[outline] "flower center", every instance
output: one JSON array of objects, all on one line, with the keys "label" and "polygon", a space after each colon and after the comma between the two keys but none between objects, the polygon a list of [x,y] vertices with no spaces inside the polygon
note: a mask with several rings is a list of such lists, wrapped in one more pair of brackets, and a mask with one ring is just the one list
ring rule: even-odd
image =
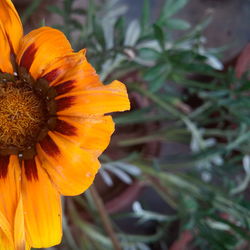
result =
[{"label": "flower center", "polygon": [[0,82],[0,149],[1,153],[10,151],[10,153],[14,153],[26,150],[34,146],[36,142],[36,139],[40,132],[46,122],[46,118],[45,105],[43,99],[38,96],[33,90],[30,85],[19,80],[14,82]]},{"label": "flower center", "polygon": [[17,68],[18,73],[11,74],[0,72],[0,156],[17,155],[20,160],[26,160],[33,159],[36,154],[36,144],[43,140],[47,135],[49,130],[54,130],[57,122],[56,115],[57,106],[55,99],[57,93],[55,89],[51,87],[46,79],[40,78],[35,81],[25,68],[21,67]]}]

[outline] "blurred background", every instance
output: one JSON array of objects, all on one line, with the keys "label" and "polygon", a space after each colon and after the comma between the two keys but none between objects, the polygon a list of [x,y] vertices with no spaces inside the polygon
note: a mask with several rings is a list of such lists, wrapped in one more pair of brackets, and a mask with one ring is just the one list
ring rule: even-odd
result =
[{"label": "blurred background", "polygon": [[249,0],[103,0],[13,0],[22,18],[26,33],[35,28],[46,25],[61,29],[71,42],[76,51],[87,47],[87,56],[104,83],[108,83],[117,78],[125,83],[128,89],[132,107],[131,111],[120,114],[114,114],[116,129],[109,147],[100,158],[102,166],[93,186],[83,195],[76,197],[67,197],[63,198],[64,218],[64,236],[62,244],[52,249],[73,249],[155,250],[211,250],[246,250],[250,249],[250,199],[249,192],[250,170],[250,85],[249,79],[250,53],[250,30],[249,26],[250,8]]}]

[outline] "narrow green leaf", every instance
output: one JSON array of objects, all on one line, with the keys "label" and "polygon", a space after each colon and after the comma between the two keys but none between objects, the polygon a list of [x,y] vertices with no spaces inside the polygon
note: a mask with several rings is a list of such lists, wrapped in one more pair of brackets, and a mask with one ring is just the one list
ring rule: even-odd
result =
[{"label": "narrow green leaf", "polygon": [[149,90],[154,93],[155,92],[157,91],[165,84],[166,80],[166,74],[164,73],[165,74],[161,74],[156,78],[152,81],[150,82],[149,86]]},{"label": "narrow green leaf", "polygon": [[80,15],[86,15],[87,13],[88,12],[84,9],[80,8],[78,9],[74,9],[73,8],[72,13]]},{"label": "narrow green leaf", "polygon": [[160,56],[161,54],[157,51],[153,49],[149,48],[143,48],[139,50],[139,55],[142,59],[151,60],[157,60]]},{"label": "narrow green leaf", "polygon": [[94,2],[93,0],[88,0],[88,4],[87,19],[87,24],[86,22],[87,28],[87,33],[91,33],[89,32],[93,31],[94,24],[93,23],[93,19],[95,11],[95,7]]},{"label": "narrow green leaf", "polygon": [[159,21],[161,22],[165,22],[167,18],[171,17],[173,15],[177,12],[187,4],[187,0],[167,0],[162,10]]},{"label": "narrow green leaf", "polygon": [[51,5],[46,8],[51,12],[59,15],[63,17],[65,17],[65,15],[64,11],[60,8],[54,5]]},{"label": "narrow green leaf", "polygon": [[164,51],[165,48],[165,35],[163,30],[161,26],[157,24],[154,24],[153,27],[155,36],[159,43],[159,44]]},{"label": "narrow green leaf", "polygon": [[114,26],[114,42],[116,46],[122,46],[123,44],[124,39],[125,35],[124,28],[125,30],[125,19],[122,15],[122,17],[119,17],[116,22]]},{"label": "narrow green leaf", "polygon": [[158,64],[153,67],[152,67],[146,71],[144,75],[144,79],[149,82],[154,80],[164,73],[166,69],[166,66],[162,64]]},{"label": "narrow green leaf", "polygon": [[73,1],[75,0],[64,0],[63,4],[65,12],[65,13],[69,13],[70,14],[72,9]]},{"label": "narrow green leaf", "polygon": [[104,32],[102,27],[96,18],[97,17],[93,17],[93,22],[94,34],[96,39],[100,45],[104,48],[105,48],[105,42],[106,44],[105,39]]},{"label": "narrow green leaf", "polygon": [[138,20],[133,20],[129,25],[126,32],[125,37],[124,45],[127,46],[134,46],[137,42],[140,36],[141,30]]},{"label": "narrow green leaf", "polygon": [[168,19],[166,22],[166,26],[171,29],[176,30],[185,30],[190,28],[191,27],[189,23],[183,20],[179,19]]},{"label": "narrow green leaf", "polygon": [[150,20],[150,5],[149,0],[144,0],[144,3],[142,13],[140,20],[141,30],[142,28],[142,34],[144,34],[147,26],[149,24]]}]

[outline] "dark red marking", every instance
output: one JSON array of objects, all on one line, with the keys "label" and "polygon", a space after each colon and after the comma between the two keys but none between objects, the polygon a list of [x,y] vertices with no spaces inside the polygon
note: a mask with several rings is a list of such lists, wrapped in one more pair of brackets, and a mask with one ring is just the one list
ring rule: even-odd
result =
[{"label": "dark red marking", "polygon": [[73,89],[74,87],[74,85],[75,81],[73,80],[68,80],[70,81],[66,81],[54,87],[56,91],[59,94],[57,95],[62,95],[67,93]]},{"label": "dark red marking", "polygon": [[37,48],[36,48],[34,43],[32,43],[25,51],[22,56],[20,63],[21,68],[22,67],[24,67],[28,70],[29,70],[34,60],[35,55],[37,51]]},{"label": "dark red marking", "polygon": [[41,77],[47,80],[49,82],[51,82],[57,78],[60,74],[60,69],[58,68],[55,69],[49,72],[43,76]]},{"label": "dark red marking", "polygon": [[57,119],[56,124],[55,131],[56,131],[64,135],[71,136],[72,136],[76,135],[76,131],[77,131],[76,127],[75,127],[67,122],[59,119]]},{"label": "dark red marking", "polygon": [[38,173],[36,164],[35,159],[32,159],[28,160],[24,160],[25,176],[26,174],[27,180],[31,181],[32,179],[34,180],[38,180]]},{"label": "dark red marking", "polygon": [[76,97],[74,96],[70,96],[66,97],[59,99],[56,101],[57,107],[57,112],[62,111],[66,109],[75,104],[75,101]]},{"label": "dark red marking", "polygon": [[10,157],[8,156],[0,156],[0,179],[3,178],[5,178],[7,176],[8,170],[9,161]]},{"label": "dark red marking", "polygon": [[48,134],[40,143],[41,148],[43,149],[45,153],[52,157],[53,157],[60,154],[60,151],[57,145]]},{"label": "dark red marking", "polygon": [[7,31],[5,34],[6,34],[8,42],[10,46],[10,47],[11,52],[14,56],[15,54],[12,42],[8,34],[7,35]]}]

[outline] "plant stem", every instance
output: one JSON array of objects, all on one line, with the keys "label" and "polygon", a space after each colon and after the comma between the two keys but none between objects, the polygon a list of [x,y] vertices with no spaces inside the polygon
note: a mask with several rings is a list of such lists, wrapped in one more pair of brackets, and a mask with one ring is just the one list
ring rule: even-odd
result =
[{"label": "plant stem", "polygon": [[152,184],[159,192],[160,193],[162,193],[162,195],[167,204],[171,206],[173,209],[177,209],[177,205],[175,200],[172,198],[170,193],[165,186],[160,183],[160,180],[147,174],[146,175],[146,176]]},{"label": "plant stem", "polygon": [[115,250],[122,250],[122,248],[116,235],[116,234],[113,229],[112,224],[105,208],[103,202],[96,189],[94,185],[92,185],[89,190],[90,190],[94,202],[99,213],[105,230],[109,236],[112,242],[113,246]]},{"label": "plant stem", "polygon": [[183,120],[185,118],[187,118],[184,115],[179,112],[166,102],[162,100],[156,95],[141,87],[137,84],[130,84],[129,86],[130,88],[135,90],[147,97],[163,109],[170,113],[176,117]]}]

